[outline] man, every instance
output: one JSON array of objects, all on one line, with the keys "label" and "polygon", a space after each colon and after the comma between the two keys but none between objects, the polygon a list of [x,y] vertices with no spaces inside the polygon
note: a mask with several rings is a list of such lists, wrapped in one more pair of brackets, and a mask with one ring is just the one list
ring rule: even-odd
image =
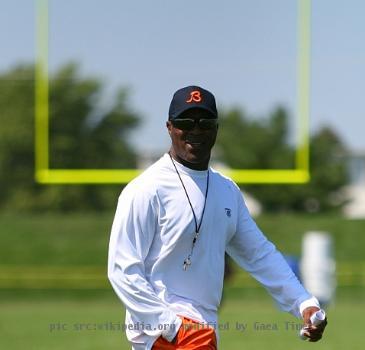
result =
[{"label": "man", "polygon": [[126,318],[127,336],[134,349],[170,350],[175,349],[217,349],[215,328],[223,285],[225,252],[262,284],[284,310],[303,318],[306,329],[305,334],[311,342],[321,338],[326,322],[317,327],[311,325],[310,316],[320,309],[317,299],[304,289],[273,244],[267,240],[250,216],[239,189],[232,181],[209,167],[211,150],[215,143],[218,129],[218,117],[214,95],[198,86],[188,86],[177,91],[173,96],[166,125],[171,139],[170,151],[125,187],[120,196],[111,234],[109,250],[108,276],[116,293],[126,307]]}]

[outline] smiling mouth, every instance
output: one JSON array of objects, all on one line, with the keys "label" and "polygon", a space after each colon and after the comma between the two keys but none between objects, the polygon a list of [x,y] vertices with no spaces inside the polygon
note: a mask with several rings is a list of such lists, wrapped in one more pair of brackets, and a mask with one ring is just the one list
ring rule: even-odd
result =
[{"label": "smiling mouth", "polygon": [[199,141],[186,141],[186,143],[194,147],[198,147],[203,145],[203,142]]}]

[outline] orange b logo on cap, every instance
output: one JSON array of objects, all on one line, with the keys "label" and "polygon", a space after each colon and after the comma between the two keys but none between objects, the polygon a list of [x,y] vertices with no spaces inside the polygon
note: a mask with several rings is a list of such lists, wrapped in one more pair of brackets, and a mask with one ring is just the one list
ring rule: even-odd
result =
[{"label": "orange b logo on cap", "polygon": [[196,90],[190,93],[190,99],[186,100],[187,103],[197,102],[201,102],[202,100],[201,94],[200,91]]}]

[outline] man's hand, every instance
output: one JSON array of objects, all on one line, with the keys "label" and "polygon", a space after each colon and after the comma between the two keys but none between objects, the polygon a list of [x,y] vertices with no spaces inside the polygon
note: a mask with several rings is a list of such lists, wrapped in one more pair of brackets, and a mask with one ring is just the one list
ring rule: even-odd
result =
[{"label": "man's hand", "polygon": [[304,323],[304,336],[306,336],[310,342],[315,342],[321,339],[325,328],[327,324],[327,316],[319,325],[315,326],[311,323],[310,317],[315,313],[320,310],[318,307],[309,307],[305,309],[304,309],[302,314]]}]

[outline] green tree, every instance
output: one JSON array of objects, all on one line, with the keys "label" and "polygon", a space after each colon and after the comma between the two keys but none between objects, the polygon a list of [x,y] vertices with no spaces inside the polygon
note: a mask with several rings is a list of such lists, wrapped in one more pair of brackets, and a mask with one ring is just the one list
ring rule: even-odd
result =
[{"label": "green tree", "polygon": [[348,151],[343,142],[333,129],[327,126],[322,128],[311,137],[310,144],[311,176],[311,180],[307,187],[304,205],[308,210],[313,211],[335,207],[342,204],[334,194],[348,183],[348,175],[346,165],[344,162],[344,158]]},{"label": "green tree", "polygon": [[[288,114],[284,108],[277,108],[264,120],[256,120],[248,118],[240,109],[234,109],[221,113],[220,129],[217,141],[217,158],[232,168],[257,169],[293,169],[295,165],[295,152],[294,147],[288,144]],[[320,130],[310,138],[310,165],[311,179],[308,184],[300,185],[244,185],[244,189],[251,193],[263,204],[266,209],[271,211],[284,210],[304,210],[311,211],[328,210],[342,204],[333,200],[333,194],[347,183],[346,167],[341,160],[346,153],[346,148],[340,138],[334,131],[327,127]]]},{"label": "green tree", "polygon": [[282,108],[277,108],[268,119],[262,120],[252,120],[242,111],[238,109],[233,109],[226,112],[221,112],[220,125],[216,148],[218,157],[228,165],[232,167],[251,169],[293,168],[293,150],[287,145],[287,116],[286,111]]},{"label": "green tree", "polygon": [[[128,133],[138,125],[139,117],[128,106],[128,94],[126,89],[120,89],[112,102],[105,108],[100,108],[100,102],[103,95],[103,85],[98,79],[82,77],[76,64],[67,64],[50,77],[50,168],[121,168],[136,167],[136,156],[128,141]],[[0,184],[0,208],[37,210],[52,209],[70,210],[77,209],[102,209],[108,207],[114,207],[120,186],[45,186],[36,184],[34,180],[34,67],[30,65],[22,65],[0,74]]]},{"label": "green tree", "polygon": [[120,89],[113,104],[101,109],[102,85],[99,80],[91,78],[80,79],[78,72],[78,67],[74,64],[70,64],[61,68],[51,79],[50,96],[50,124],[51,168],[136,168],[136,155],[127,141],[130,130],[138,124],[138,118],[130,109],[127,104],[128,95],[126,89]]}]

